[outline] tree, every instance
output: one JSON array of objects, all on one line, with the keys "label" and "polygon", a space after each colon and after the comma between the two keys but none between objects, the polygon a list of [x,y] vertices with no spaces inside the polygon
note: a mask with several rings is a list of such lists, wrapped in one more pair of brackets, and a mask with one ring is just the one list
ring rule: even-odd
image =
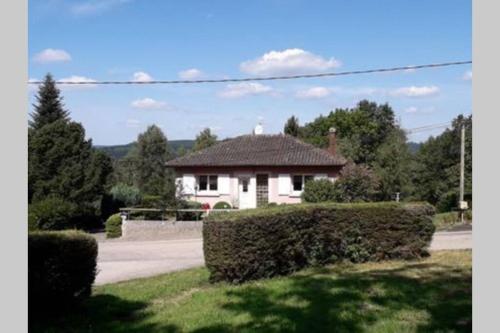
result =
[{"label": "tree", "polygon": [[298,118],[297,118],[294,116],[292,116],[292,117],[288,119],[284,127],[284,133],[292,136],[297,137],[299,136],[300,125],[299,124]]},{"label": "tree", "polygon": [[334,201],[336,200],[336,196],[334,183],[327,179],[321,179],[317,180],[314,180],[306,182],[302,196],[302,200],[305,202],[321,202]]},{"label": "tree", "polygon": [[452,121],[452,128],[446,130],[440,135],[436,137],[431,137],[422,144],[416,158],[417,165],[414,180],[416,196],[421,200],[425,200],[437,206],[439,211],[448,211],[457,206],[459,187],[460,163],[461,127],[463,123],[465,127],[465,196],[470,202],[472,198],[472,116],[466,117],[460,115]]},{"label": "tree", "polygon": [[33,105],[34,109],[33,113],[31,115],[32,120],[29,122],[30,128],[37,130],[48,124],[50,124],[58,120],[69,121],[69,113],[64,107],[62,100],[63,99],[60,95],[60,91],[56,86],[56,84],[51,74],[47,74],[43,82],[39,88],[36,97],[37,103]]},{"label": "tree", "polygon": [[135,173],[137,186],[144,195],[152,195],[161,196],[168,201],[173,200],[175,195],[175,190],[174,177],[171,171],[166,168],[165,164],[171,158],[167,139],[159,127],[153,125],[148,127],[146,131],[138,136],[137,145],[137,152],[135,165],[136,169]]},{"label": "tree", "polygon": [[197,135],[195,141],[193,149],[193,151],[198,151],[209,147],[213,145],[217,142],[217,136],[214,134],[212,134],[210,128],[205,128]]},{"label": "tree", "polygon": [[336,201],[343,202],[358,202],[373,201],[377,192],[379,184],[378,179],[371,169],[370,169],[365,165],[356,165],[351,163],[344,166],[340,173],[339,177],[334,184],[335,195]]}]

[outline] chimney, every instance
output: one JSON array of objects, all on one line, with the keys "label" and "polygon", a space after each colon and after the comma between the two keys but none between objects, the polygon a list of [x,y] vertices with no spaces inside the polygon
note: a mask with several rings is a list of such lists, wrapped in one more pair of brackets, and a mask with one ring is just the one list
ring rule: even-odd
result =
[{"label": "chimney", "polygon": [[337,154],[336,153],[336,129],[332,127],[329,130],[328,138],[329,138],[328,152],[333,155]]},{"label": "chimney", "polygon": [[262,124],[261,125],[260,121],[254,129],[253,134],[256,135],[262,135],[264,130]]}]

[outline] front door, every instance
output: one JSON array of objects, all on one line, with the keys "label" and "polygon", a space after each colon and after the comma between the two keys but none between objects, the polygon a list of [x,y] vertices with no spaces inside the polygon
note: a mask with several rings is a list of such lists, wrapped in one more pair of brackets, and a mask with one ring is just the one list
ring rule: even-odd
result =
[{"label": "front door", "polygon": [[241,209],[252,208],[252,200],[250,188],[250,178],[248,177],[240,177],[239,180],[239,186],[238,184],[239,192],[239,208]]},{"label": "front door", "polygon": [[256,181],[257,185],[256,190],[256,195],[257,207],[261,207],[267,205],[269,201],[269,192],[268,179],[268,175],[266,174],[257,174],[256,177]]}]

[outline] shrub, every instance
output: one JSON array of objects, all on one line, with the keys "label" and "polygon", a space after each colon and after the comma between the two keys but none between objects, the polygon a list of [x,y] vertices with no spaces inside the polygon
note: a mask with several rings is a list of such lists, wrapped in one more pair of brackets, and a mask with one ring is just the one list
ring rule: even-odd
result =
[{"label": "shrub", "polygon": [[[186,221],[201,220],[202,212],[178,212],[176,218],[179,221]],[[179,209],[200,209],[202,208],[202,204],[198,202],[194,201],[188,201],[182,200],[178,202],[177,207]]]},{"label": "shrub", "polygon": [[110,193],[114,201],[121,205],[128,207],[131,207],[140,203],[142,199],[141,192],[137,187],[128,185],[123,183],[119,183],[111,188]]},{"label": "shrub", "polygon": [[213,209],[231,209],[231,205],[228,203],[224,201],[220,201],[216,203],[213,207]]},{"label": "shrub", "polygon": [[46,312],[60,312],[66,309],[67,305],[71,305],[89,296],[96,274],[97,242],[93,237],[79,231],[68,231],[46,232],[33,232],[28,235],[28,288],[30,315],[39,315]]},{"label": "shrub", "polygon": [[318,180],[314,180],[306,182],[302,196],[302,201],[314,203],[331,201],[335,201],[336,197],[334,184],[330,180],[326,179],[322,179]]},{"label": "shrub", "polygon": [[29,228],[32,230],[59,230],[73,228],[76,226],[77,212],[77,206],[58,197],[49,197],[49,198],[38,201],[29,205]]},{"label": "shrub", "polygon": [[455,191],[449,191],[441,196],[439,200],[436,205],[436,208],[439,213],[449,212],[454,210],[458,208],[458,206],[459,194]]},{"label": "shrub", "polygon": [[122,233],[122,228],[121,230],[122,223],[122,219],[119,212],[115,214],[111,215],[107,220],[105,224],[106,236],[108,238],[116,238],[121,237]]},{"label": "shrub", "polygon": [[335,200],[339,202],[364,202],[373,201],[378,189],[379,183],[377,178],[373,171],[366,166],[362,165],[348,164],[340,171],[339,178],[334,182]]},{"label": "shrub", "polygon": [[140,205],[141,208],[153,208],[160,209],[164,208],[165,203],[164,202],[163,198],[161,196],[153,195],[145,195],[142,199]]},{"label": "shrub", "polygon": [[330,203],[326,204],[303,204],[245,211],[210,214],[204,221],[203,228],[205,263],[210,272],[212,281],[222,280],[239,283],[248,280],[287,274],[312,264],[324,264],[342,260],[348,260],[353,262],[374,261],[396,258],[417,258],[427,254],[426,248],[430,242],[435,228],[432,222],[434,208],[427,204],[378,203],[342,204]]}]

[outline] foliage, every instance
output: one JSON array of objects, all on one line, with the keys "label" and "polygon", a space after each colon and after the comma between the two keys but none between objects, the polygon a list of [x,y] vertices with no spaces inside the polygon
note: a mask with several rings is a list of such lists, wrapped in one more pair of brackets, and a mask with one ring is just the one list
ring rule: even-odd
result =
[{"label": "foliage", "polygon": [[330,180],[326,179],[320,179],[318,180],[314,180],[306,182],[302,196],[302,201],[305,202],[317,203],[320,202],[335,201],[336,199],[335,186]]},{"label": "foliage", "polygon": [[62,100],[64,99],[60,95],[60,90],[56,87],[56,83],[51,74],[47,74],[44,79],[43,83],[39,87],[37,94],[35,97],[37,102],[34,106],[34,110],[31,116],[29,123],[31,129],[36,130],[40,129],[44,126],[59,120],[67,122],[69,121],[69,112],[65,109]]},{"label": "foliage", "polygon": [[142,199],[142,196],[140,191],[137,187],[129,185],[123,183],[119,183],[111,188],[110,193],[114,201],[118,203],[123,207],[123,206],[127,207],[131,207],[136,205],[140,203]]},{"label": "foliage", "polygon": [[[147,278],[97,286],[82,310],[72,315],[44,322],[30,322],[30,332],[58,332],[88,333],[91,327],[93,332],[117,333],[126,331],[130,333],[193,332],[294,332],[298,333],[317,332],[354,332],[358,333],[407,332],[472,332],[472,251],[437,251],[431,257],[417,261],[396,261],[350,265],[334,265],[322,268],[312,268],[293,275],[234,286],[224,283],[210,286],[206,268],[196,268]],[[183,300],[172,306],[164,306],[165,300]]]},{"label": "foliage", "polygon": [[[202,214],[202,212],[177,212],[176,220],[181,221],[188,221],[201,220]],[[200,209],[202,208],[202,204],[198,202],[194,201],[180,200],[177,204],[177,208],[180,209]]]},{"label": "foliage", "polygon": [[67,306],[90,296],[91,290],[96,274],[97,242],[93,237],[81,232],[73,231],[55,232],[36,232],[28,234],[28,283],[29,309],[30,317],[39,316],[46,312],[52,312],[59,313],[65,311]]},{"label": "foliage", "polygon": [[293,116],[292,117],[288,119],[284,127],[284,133],[292,136],[297,137],[299,136],[300,128],[299,121],[297,117]]},{"label": "foliage", "polygon": [[195,152],[209,147],[213,145],[217,142],[217,136],[214,134],[212,134],[210,128],[204,128],[196,137],[195,142],[193,147],[193,151]]},{"label": "foliage", "polygon": [[367,166],[363,165],[347,164],[343,168],[339,174],[339,178],[335,181],[334,186],[335,200],[339,202],[362,202],[373,201],[377,193],[377,190],[379,186],[379,182],[376,176]]},{"label": "foliage", "polygon": [[328,116],[320,116],[300,129],[300,138],[319,147],[325,148],[328,144],[328,134],[331,127],[337,128],[338,138],[339,151],[342,155],[356,163],[366,163],[370,165],[375,160],[378,148],[385,142],[390,134],[397,128],[394,117],[394,112],[388,104],[379,104],[363,100],[358,103],[356,107],[351,109],[340,109],[330,112]]},{"label": "foliage", "polygon": [[119,212],[115,214],[111,215],[107,220],[105,224],[106,236],[108,238],[116,238],[121,237],[122,233],[122,228],[121,230],[122,223],[122,219]]},{"label": "foliage", "polygon": [[77,215],[77,206],[61,198],[52,196],[29,205],[29,230],[60,230],[77,227],[76,226],[75,216]]},{"label": "foliage", "polygon": [[203,230],[205,263],[211,274],[211,280],[216,281],[224,280],[237,283],[249,280],[287,274],[313,264],[323,264],[346,259],[354,262],[373,261],[398,258],[417,258],[427,254],[426,249],[432,238],[434,227],[432,223],[433,207],[426,204],[400,204],[394,203],[362,204],[333,204],[305,204],[227,213],[212,213],[204,221]]},{"label": "foliage", "polygon": [[466,117],[461,115],[453,120],[451,129],[446,130],[440,135],[436,137],[432,137],[422,144],[416,156],[417,160],[417,167],[413,181],[415,185],[416,195],[421,199],[440,206],[440,211],[449,210],[453,207],[457,207],[457,201],[451,204],[450,200],[454,195],[458,199],[460,164],[461,124],[465,124],[465,195],[469,202],[472,198],[472,116]]},{"label": "foliage", "polygon": [[232,208],[230,204],[224,201],[220,201],[216,203],[215,203],[213,207],[213,209],[230,209]]}]

